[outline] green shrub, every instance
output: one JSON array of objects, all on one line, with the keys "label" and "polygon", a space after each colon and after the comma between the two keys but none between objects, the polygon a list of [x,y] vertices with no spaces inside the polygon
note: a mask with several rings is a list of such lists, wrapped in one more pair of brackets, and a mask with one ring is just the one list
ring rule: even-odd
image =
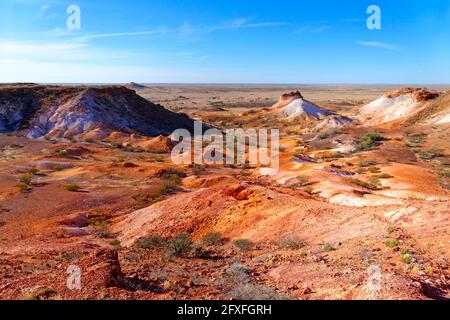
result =
[{"label": "green shrub", "polygon": [[80,188],[77,184],[71,183],[72,184],[67,184],[65,187],[66,190],[72,192],[77,192],[81,189]]},{"label": "green shrub", "polygon": [[71,262],[76,261],[80,259],[84,256],[84,253],[82,252],[70,252],[72,253],[65,252],[60,255],[60,258],[68,262]]},{"label": "green shrub", "polygon": [[234,240],[233,243],[236,247],[243,251],[248,251],[252,249],[254,245],[250,240],[246,239],[236,239],[238,240]]},{"label": "green shrub", "polygon": [[369,190],[379,190],[380,188],[380,186],[372,183],[370,182],[363,181],[359,179],[351,179],[350,182],[355,185],[365,188]]},{"label": "green shrub", "polygon": [[24,183],[20,183],[16,185],[22,193],[28,192],[32,190],[32,187]]},{"label": "green shrub", "polygon": [[222,234],[218,232],[210,232],[204,236],[202,240],[205,244],[210,245],[216,245],[222,242]]},{"label": "green shrub", "polygon": [[114,238],[114,234],[109,231],[110,230],[102,229],[98,229],[100,230],[96,230],[94,233],[96,237],[104,239],[110,239]]},{"label": "green shrub", "polygon": [[431,160],[438,157],[442,157],[443,155],[443,153],[438,150],[433,149],[423,152],[417,152],[416,155],[419,159],[427,161]]},{"label": "green shrub", "polygon": [[40,171],[36,168],[32,168],[28,170],[28,173],[34,176],[35,174],[36,176],[39,172]]},{"label": "green shrub", "polygon": [[263,300],[282,300],[287,298],[281,295],[276,291],[268,287],[254,284],[250,282],[237,282],[227,294],[231,298],[235,300],[252,300],[256,301]]},{"label": "green shrub", "polygon": [[337,249],[330,243],[324,243],[322,247],[322,248],[324,252],[329,252],[334,251]]},{"label": "green shrub", "polygon": [[405,255],[406,254],[410,254],[411,253],[409,249],[405,248],[401,248],[400,251],[401,254]]},{"label": "green shrub", "polygon": [[371,173],[379,173],[380,171],[380,169],[376,167],[372,166],[373,167],[369,167],[368,171]]},{"label": "green shrub", "polygon": [[407,263],[405,264],[410,264],[412,263],[414,258],[412,254],[406,253],[408,254],[404,254],[401,258],[402,262]]},{"label": "green shrub", "polygon": [[376,159],[365,159],[367,160],[363,160],[358,163],[358,166],[362,168],[363,167],[367,167],[374,166],[378,164],[378,160]]},{"label": "green shrub", "polygon": [[375,132],[364,132],[359,138],[359,143],[357,147],[357,150],[362,152],[365,151],[370,151],[377,147],[383,139],[383,137],[379,134]]},{"label": "green shrub", "polygon": [[193,257],[201,259],[207,259],[211,257],[212,252],[207,249],[200,244],[196,244],[192,246],[191,250],[190,250]]},{"label": "green shrub", "polygon": [[37,287],[26,290],[22,297],[22,300],[50,300],[54,298],[57,295],[56,292],[46,287],[39,286]]},{"label": "green shrub", "polygon": [[442,177],[446,178],[450,178],[450,170],[446,170],[448,171],[443,171],[439,173]]},{"label": "green shrub", "polygon": [[100,216],[95,216],[89,217],[87,222],[89,226],[90,225],[95,227],[106,228],[108,225],[108,221],[107,217],[99,215]]},{"label": "green shrub", "polygon": [[165,245],[169,255],[180,256],[181,256],[187,253],[191,250],[192,246],[192,242],[189,235],[184,233],[178,235],[174,238],[166,242]]},{"label": "green shrub", "polygon": [[117,240],[113,240],[109,243],[114,249],[114,250],[118,251],[122,249],[122,247],[120,241],[116,239]]},{"label": "green shrub", "polygon": [[394,239],[389,239],[385,241],[385,245],[390,248],[394,248],[397,247],[398,243],[398,240]]},{"label": "green shrub", "polygon": [[30,185],[34,176],[33,174],[29,173],[24,175],[23,175],[19,177],[19,182],[27,185]]},{"label": "green shrub", "polygon": [[181,183],[181,179],[186,177],[187,176],[185,172],[179,169],[171,168],[167,168],[169,169],[164,169],[160,175],[160,178],[170,181],[176,184],[180,184]]},{"label": "green shrub", "polygon": [[168,195],[173,194],[179,191],[180,191],[180,187],[175,183],[171,181],[166,181],[168,182],[164,182],[158,189],[158,193],[161,195]]},{"label": "green shrub", "polygon": [[309,183],[309,177],[305,176],[297,176],[295,179],[296,182],[293,184],[291,186],[292,189],[298,189],[296,188],[307,186]]},{"label": "green shrub", "polygon": [[303,248],[305,245],[305,241],[299,236],[294,234],[290,234],[284,236],[279,239],[277,243],[278,247],[283,248],[289,249],[296,250]]},{"label": "green shrub", "polygon": [[151,249],[160,245],[161,245],[162,241],[163,241],[161,237],[156,235],[152,235],[152,236],[145,237],[138,240],[137,241],[134,245],[135,247],[143,249]]},{"label": "green shrub", "polygon": [[241,280],[245,278],[250,274],[252,273],[252,269],[246,265],[241,263],[233,263],[226,271],[227,274],[236,278],[238,278]]},{"label": "green shrub", "polygon": [[252,175],[252,171],[250,170],[242,170],[240,173],[241,176],[246,177],[250,176]]}]

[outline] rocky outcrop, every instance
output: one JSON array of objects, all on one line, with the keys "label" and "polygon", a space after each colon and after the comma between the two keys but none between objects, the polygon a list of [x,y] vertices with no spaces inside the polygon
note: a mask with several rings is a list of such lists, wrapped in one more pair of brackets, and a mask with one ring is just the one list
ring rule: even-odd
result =
[{"label": "rocky outcrop", "polygon": [[285,120],[294,122],[300,120],[308,120],[314,123],[319,122],[319,127],[335,127],[348,125],[352,123],[351,119],[337,114],[329,110],[323,108],[303,98],[302,94],[298,90],[290,93],[285,94],[280,97],[279,102],[272,107],[272,112],[277,115],[277,117]]},{"label": "rocky outcrop", "polygon": [[403,88],[385,94],[381,97],[365,106],[361,110],[361,114],[364,119],[366,124],[373,125],[377,125],[392,122],[405,122],[409,118],[427,108],[435,102],[440,95],[439,93],[418,88]]},{"label": "rocky outcrop", "polygon": [[411,95],[414,101],[419,102],[424,102],[430,100],[432,100],[438,97],[439,97],[439,93],[435,92],[432,92],[425,89],[419,88],[400,88],[402,89],[395,90],[391,92],[384,94],[384,97],[393,99],[399,97],[403,95]]},{"label": "rocky outcrop", "polygon": [[127,134],[136,134],[155,137],[161,135],[169,135],[175,130],[179,128],[193,129],[193,120],[168,110],[160,105],[154,104],[139,96],[134,91],[124,87],[46,86],[30,85],[22,86],[8,86],[0,88],[0,132],[18,132],[30,138],[66,138],[77,139],[81,138],[102,139],[114,132],[119,132]]}]

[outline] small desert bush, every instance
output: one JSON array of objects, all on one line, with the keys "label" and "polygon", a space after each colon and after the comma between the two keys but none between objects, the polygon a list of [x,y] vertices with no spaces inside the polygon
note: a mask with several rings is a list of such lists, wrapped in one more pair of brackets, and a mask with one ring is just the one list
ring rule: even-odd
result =
[{"label": "small desert bush", "polygon": [[233,263],[226,271],[227,274],[235,278],[238,278],[240,281],[244,279],[249,275],[252,273],[252,269],[246,265],[241,263]]},{"label": "small desert bush", "polygon": [[211,257],[212,253],[212,252],[199,243],[197,243],[192,246],[190,251],[192,256],[196,258],[203,259],[208,259]]},{"label": "small desert bush", "polygon": [[406,254],[410,254],[412,252],[407,248],[401,248],[400,251],[400,253],[404,255]]},{"label": "small desert bush", "polygon": [[160,178],[171,181],[176,182],[181,182],[181,179],[186,177],[187,176],[185,172],[182,170],[174,168],[167,168],[169,169],[164,169],[160,176]]},{"label": "small desert bush", "polygon": [[23,183],[19,183],[16,185],[22,193],[28,192],[32,190],[32,187],[27,184]]},{"label": "small desert bush", "polygon": [[205,169],[202,165],[196,164],[195,163],[192,167],[192,174],[195,175],[202,175],[200,174],[204,173]]},{"label": "small desert bush", "polygon": [[238,282],[228,293],[229,297],[235,300],[254,300],[252,301],[261,300],[282,300],[283,298],[278,292],[268,287],[254,284],[249,282],[245,282],[241,283]]},{"label": "small desert bush", "polygon": [[403,254],[401,258],[401,261],[405,263],[406,264],[411,264],[413,262],[414,258],[412,254],[408,253],[404,254]]},{"label": "small desert bush", "polygon": [[28,170],[28,174],[33,175],[33,176],[38,174],[39,173],[39,169],[35,168],[32,168]]},{"label": "small desert bush", "polygon": [[427,161],[431,160],[435,158],[442,157],[443,155],[443,153],[442,152],[438,150],[433,149],[431,150],[430,150],[422,152],[417,152],[416,155],[419,159]]},{"label": "small desert bush", "polygon": [[62,157],[67,157],[68,153],[67,150],[63,149],[62,149],[58,151],[58,155]]},{"label": "small desert bush", "polygon": [[233,243],[236,247],[243,251],[248,251],[252,249],[254,245],[250,240],[246,239],[236,239],[238,240],[234,240]]},{"label": "small desert bush", "polygon": [[84,253],[82,252],[64,252],[66,253],[62,253],[60,256],[61,259],[67,261],[67,262],[71,262],[76,261],[80,259],[84,256]]},{"label": "small desert bush", "polygon": [[408,142],[407,146],[411,148],[415,148],[422,147],[426,141],[427,139],[427,135],[425,134],[418,134],[410,135],[410,134],[407,136]]},{"label": "small desert bush", "polygon": [[99,238],[106,239],[110,239],[114,238],[114,234],[109,231],[109,230],[101,228],[101,229],[96,230],[94,233],[95,236]]},{"label": "small desert bush", "polygon": [[442,179],[438,181],[438,185],[443,189],[446,190],[450,190],[450,181],[449,183],[448,179]]},{"label": "small desert bush", "polygon": [[382,174],[376,176],[380,179],[389,179],[393,178],[393,176],[386,173],[382,173]]},{"label": "small desert bush", "polygon": [[203,242],[208,245],[216,245],[221,243],[222,239],[222,234],[218,232],[211,232],[207,234],[202,238],[202,240]]},{"label": "small desert bush", "polygon": [[113,248],[114,250],[118,251],[122,249],[121,242],[118,240],[116,239],[109,242],[109,243]]},{"label": "small desert bush", "polygon": [[46,287],[42,287],[41,286],[37,287],[25,290],[25,291],[22,297],[22,300],[50,300],[54,298],[57,295],[56,292]]},{"label": "small desert bush", "polygon": [[329,252],[334,251],[337,249],[330,243],[324,243],[322,247],[322,248],[324,252]]},{"label": "small desert bush", "polygon": [[67,184],[65,187],[66,190],[72,192],[77,192],[81,189],[80,188],[77,184],[71,183],[72,184]]},{"label": "small desert bush", "polygon": [[181,190],[181,189],[178,185],[178,184],[171,181],[165,181],[158,189],[158,193],[163,196],[173,194]]},{"label": "small desert bush", "polygon": [[450,178],[450,170],[445,170],[447,171],[443,171],[439,173],[439,175],[445,178]]},{"label": "small desert bush", "polygon": [[307,186],[309,183],[309,177],[305,176],[297,176],[295,179],[295,184],[294,182],[291,186],[292,189],[296,189],[298,188]]},{"label": "small desert bush", "polygon": [[398,240],[394,239],[389,239],[385,241],[385,245],[389,248],[395,248],[398,244]]},{"label": "small desert bush", "polygon": [[95,216],[89,217],[87,222],[89,226],[90,225],[95,227],[106,228],[108,225],[108,221],[107,217],[103,216],[99,215],[101,216]]},{"label": "small desert bush", "polygon": [[351,183],[360,187],[362,187],[369,190],[379,190],[380,188],[380,186],[372,183],[371,182],[367,182],[359,179],[351,179],[350,181]]},{"label": "small desert bush", "polygon": [[252,175],[252,171],[250,170],[242,170],[240,173],[241,176],[243,177],[247,177]]},{"label": "small desert bush", "polygon": [[358,163],[358,166],[361,167],[367,167],[374,166],[378,164],[378,160],[376,159],[365,159],[367,160],[363,160]]},{"label": "small desert bush", "polygon": [[305,246],[305,242],[300,236],[293,234],[289,234],[291,235],[286,235],[280,238],[277,243],[278,247],[283,248],[289,249],[296,250],[303,248]]},{"label": "small desert bush", "polygon": [[359,142],[357,148],[357,150],[362,152],[365,151],[370,151],[374,149],[376,147],[380,145],[380,143],[383,139],[383,137],[379,134],[375,132],[364,132],[359,138]]},{"label": "small desert bush", "polygon": [[374,166],[370,167],[369,167],[368,171],[371,173],[376,174],[374,173],[379,173],[380,171],[381,170],[377,167]]},{"label": "small desert bush", "polygon": [[135,247],[143,249],[151,249],[161,245],[162,241],[163,241],[161,237],[157,235],[153,235],[151,236],[145,237],[138,240],[137,241],[134,245]]},{"label": "small desert bush", "polygon": [[189,235],[185,233],[177,235],[175,238],[168,240],[165,244],[165,245],[168,255],[181,256],[188,253],[192,248],[192,243],[191,239]]},{"label": "small desert bush", "polygon": [[27,185],[30,185],[34,176],[33,174],[29,173],[26,174],[19,177],[19,182]]}]

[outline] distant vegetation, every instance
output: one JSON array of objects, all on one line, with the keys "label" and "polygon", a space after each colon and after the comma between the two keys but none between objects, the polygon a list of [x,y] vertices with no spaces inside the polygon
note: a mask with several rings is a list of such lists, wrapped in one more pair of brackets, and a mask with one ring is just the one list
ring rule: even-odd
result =
[{"label": "distant vegetation", "polygon": [[71,183],[72,184],[67,184],[65,187],[66,190],[72,192],[77,192],[81,189],[77,184]]},{"label": "distant vegetation", "polygon": [[152,236],[150,236],[142,238],[137,241],[134,246],[138,248],[145,249],[152,249],[162,244],[163,240],[160,236],[154,235]]},{"label": "distant vegetation", "polygon": [[233,243],[236,247],[243,251],[248,251],[252,249],[254,245],[250,240],[246,239],[236,239],[238,240],[234,240]]},{"label": "distant vegetation", "polygon": [[380,145],[381,141],[385,140],[384,139],[381,135],[375,132],[364,132],[359,138],[359,142],[357,146],[357,150],[361,152],[374,150],[373,149],[376,147]]}]

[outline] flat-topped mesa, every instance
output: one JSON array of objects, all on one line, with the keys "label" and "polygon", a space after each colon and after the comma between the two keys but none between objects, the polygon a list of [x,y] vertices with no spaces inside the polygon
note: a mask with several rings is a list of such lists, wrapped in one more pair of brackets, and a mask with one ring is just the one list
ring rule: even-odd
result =
[{"label": "flat-topped mesa", "polygon": [[126,85],[126,86],[128,89],[135,90],[143,89],[147,88],[146,86],[138,83],[132,82],[131,82]]},{"label": "flat-topped mesa", "polygon": [[384,97],[392,99],[394,99],[403,95],[410,95],[416,103],[417,102],[424,102],[429,100],[433,100],[441,95],[437,92],[430,91],[426,89],[422,88],[402,88],[384,94]]},{"label": "flat-topped mesa", "polygon": [[289,93],[283,94],[280,98],[279,103],[289,103],[295,100],[299,99],[303,99],[303,97],[299,90],[295,91],[293,91]]},{"label": "flat-topped mesa", "polygon": [[300,91],[292,91],[292,92],[284,94],[280,97],[279,102],[272,107],[271,112],[273,116],[284,121],[297,122],[308,122],[312,124],[318,124],[324,127],[332,127],[348,125],[352,123],[351,119],[337,114],[331,111],[321,107],[305,99],[304,98]]}]

